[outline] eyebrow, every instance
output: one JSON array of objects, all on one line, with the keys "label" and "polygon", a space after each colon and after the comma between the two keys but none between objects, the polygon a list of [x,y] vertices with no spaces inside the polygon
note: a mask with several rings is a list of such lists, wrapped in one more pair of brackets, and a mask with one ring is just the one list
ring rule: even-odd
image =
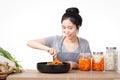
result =
[{"label": "eyebrow", "polygon": [[[72,26],[67,26],[68,28],[72,28]],[[62,25],[62,27],[67,27],[63,25]]]}]

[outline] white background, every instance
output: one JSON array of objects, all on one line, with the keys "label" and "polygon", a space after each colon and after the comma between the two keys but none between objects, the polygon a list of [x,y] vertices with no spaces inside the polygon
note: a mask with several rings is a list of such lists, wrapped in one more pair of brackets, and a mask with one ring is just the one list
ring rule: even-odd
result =
[{"label": "white background", "polygon": [[[61,30],[61,18],[63,14],[68,7],[78,7],[80,10],[80,15],[82,16],[83,20],[83,24],[81,28],[80,29],[78,36],[82,37],[88,40],[90,44],[91,49],[92,53],[94,51],[100,51],[105,52],[105,47],[116,46],[120,52],[120,35],[119,37],[120,31],[120,1],[118,0],[0,0],[0,46],[5,49],[9,51],[19,62],[23,67],[25,69],[36,69],[36,64],[37,62],[46,61],[51,61],[52,57],[47,53],[46,52],[30,48],[26,44],[28,40],[42,38],[53,35],[62,35]],[[120,59],[119,61],[119,67],[120,65]]]}]

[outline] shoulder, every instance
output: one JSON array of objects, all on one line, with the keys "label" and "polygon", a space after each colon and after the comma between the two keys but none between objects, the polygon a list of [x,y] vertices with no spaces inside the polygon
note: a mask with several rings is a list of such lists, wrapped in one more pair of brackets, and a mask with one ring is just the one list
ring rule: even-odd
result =
[{"label": "shoulder", "polygon": [[44,38],[45,42],[46,45],[50,47],[55,45],[61,42],[62,36],[54,35],[56,36],[51,36]]},{"label": "shoulder", "polygon": [[62,39],[62,36],[58,35],[54,36],[56,39]]},{"label": "shoulder", "polygon": [[45,40],[47,40],[58,41],[62,39],[62,36],[56,35],[54,36],[50,36],[45,38]]},{"label": "shoulder", "polygon": [[54,36],[49,36],[48,38],[60,39],[62,39],[62,36],[56,35]]},{"label": "shoulder", "polygon": [[79,38],[80,44],[82,43],[87,44],[89,44],[88,40],[83,38]]}]

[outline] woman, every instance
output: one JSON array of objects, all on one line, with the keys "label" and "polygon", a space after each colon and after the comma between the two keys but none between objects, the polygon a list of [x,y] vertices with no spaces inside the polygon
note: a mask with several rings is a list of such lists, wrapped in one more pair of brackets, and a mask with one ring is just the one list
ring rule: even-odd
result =
[{"label": "woman", "polygon": [[55,57],[57,54],[58,59],[61,61],[67,62],[71,64],[71,69],[76,68],[74,69],[78,68],[78,62],[79,54],[82,53],[90,53],[90,49],[88,41],[84,39],[77,36],[78,31],[82,24],[82,19],[80,15],[79,14],[79,9],[75,7],[71,7],[70,9],[69,7],[63,15],[61,21],[63,35],[61,36],[52,36],[42,39],[31,40],[27,42],[28,46],[29,46],[33,48],[46,51]]}]

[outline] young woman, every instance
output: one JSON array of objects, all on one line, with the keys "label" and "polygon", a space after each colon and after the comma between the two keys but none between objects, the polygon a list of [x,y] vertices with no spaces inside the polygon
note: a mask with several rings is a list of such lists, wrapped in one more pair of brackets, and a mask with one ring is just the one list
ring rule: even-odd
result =
[{"label": "young woman", "polygon": [[57,57],[60,61],[65,62],[67,62],[71,64],[71,69],[76,68],[78,68],[78,62],[79,54],[82,53],[90,53],[90,49],[89,44],[87,40],[77,36],[77,35],[82,24],[82,19],[80,15],[79,14],[79,9],[75,7],[71,7],[65,10],[67,11],[63,14],[61,21],[61,23],[63,35],[59,36],[52,36],[41,39],[31,40],[27,42],[27,45],[33,48],[46,51],[55,57],[57,54]]}]

